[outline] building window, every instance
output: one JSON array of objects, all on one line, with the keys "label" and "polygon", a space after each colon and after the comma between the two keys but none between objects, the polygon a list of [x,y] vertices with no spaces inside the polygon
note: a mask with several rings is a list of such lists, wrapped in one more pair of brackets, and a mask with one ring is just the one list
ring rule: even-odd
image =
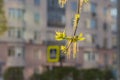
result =
[{"label": "building window", "polygon": [[94,19],[92,19],[91,22],[91,29],[96,29],[97,27],[97,21]]},{"label": "building window", "polygon": [[8,50],[8,56],[15,56],[22,57],[20,56],[24,57],[23,56],[24,51],[22,47],[10,47]]},{"label": "building window", "polygon": [[55,40],[54,35],[54,33],[49,31],[47,33],[47,40],[54,41]]},{"label": "building window", "polygon": [[21,57],[23,57],[23,53],[24,53],[23,47],[15,47],[16,56]]},{"label": "building window", "polygon": [[9,17],[11,18],[15,18],[16,13],[15,15],[15,9],[13,8],[9,8]]},{"label": "building window", "polygon": [[22,19],[23,21],[24,15],[24,10],[20,9],[19,8],[16,12],[18,19]]},{"label": "building window", "polygon": [[0,79],[3,80],[3,76],[2,78],[3,74],[3,67],[5,66],[5,62],[2,62],[1,60],[0,65]]},{"label": "building window", "polygon": [[40,37],[40,32],[38,31],[34,31],[34,40],[38,40]]},{"label": "building window", "polygon": [[35,6],[39,6],[40,4],[40,0],[34,0],[34,4]]},{"label": "building window", "polygon": [[116,53],[113,53],[112,57],[113,61],[112,61],[114,66],[115,65],[117,64],[117,58],[116,60],[117,56]]},{"label": "building window", "polygon": [[114,49],[117,45],[117,38],[118,37],[114,36],[112,38],[112,43],[114,45],[112,45]]},{"label": "building window", "polygon": [[84,53],[84,59],[85,61],[89,61],[90,59],[90,53]]},{"label": "building window", "polygon": [[112,8],[110,12],[112,17],[116,17],[117,15],[117,9],[116,8]]},{"label": "building window", "polygon": [[23,29],[19,28],[17,28],[16,31],[16,38],[22,38],[23,36]]},{"label": "building window", "polygon": [[8,56],[15,56],[15,51],[14,47],[10,47],[8,50]]},{"label": "building window", "polygon": [[97,62],[99,58],[99,54],[95,53],[94,56],[95,54],[95,59]]},{"label": "building window", "polygon": [[97,38],[97,37],[94,33],[92,36],[92,43],[96,43],[95,42]]},{"label": "building window", "polygon": [[106,31],[107,31],[107,23],[105,21],[103,24],[103,30]]},{"label": "building window", "polygon": [[22,31],[23,30],[19,29],[17,31],[17,38],[22,38]]},{"label": "building window", "polygon": [[103,9],[103,14],[106,15],[107,13],[107,8],[105,6]]},{"label": "building window", "polygon": [[116,4],[117,0],[110,0],[111,2],[115,2]]},{"label": "building window", "polygon": [[9,28],[8,35],[9,37],[14,38],[22,38],[23,34],[23,29],[19,28]]},{"label": "building window", "polygon": [[84,53],[84,60],[87,61],[93,61],[97,60],[97,54],[90,52],[92,51],[88,51]]},{"label": "building window", "polygon": [[88,19],[86,19],[84,23],[85,27],[89,29],[90,29],[90,20]]},{"label": "building window", "polygon": [[37,40],[37,32],[35,30],[34,35],[34,40]]},{"label": "building window", "polygon": [[8,33],[9,38],[10,37],[14,37],[15,35],[15,29],[13,28],[9,28]]},{"label": "building window", "polygon": [[64,15],[62,15],[61,18],[61,23],[64,24],[66,23],[66,19]]},{"label": "building window", "polygon": [[23,20],[24,16],[24,10],[22,9],[9,8],[9,18],[12,19]]},{"label": "building window", "polygon": [[104,66],[108,66],[109,62],[109,54],[108,56],[106,52],[104,55]]},{"label": "building window", "polygon": [[83,12],[90,12],[90,3],[88,3],[86,8],[86,6],[83,6]]},{"label": "building window", "polygon": [[104,38],[103,41],[103,47],[106,48],[107,48],[107,38]]},{"label": "building window", "polygon": [[94,53],[91,53],[91,61],[95,61],[96,60],[95,55]]},{"label": "building window", "polygon": [[47,19],[48,17],[47,22],[48,27],[63,27],[61,28],[65,27],[65,22],[66,24],[65,20],[66,22],[65,18],[66,20],[65,13],[65,6],[64,8],[60,8],[57,0],[47,0]]},{"label": "building window", "polygon": [[34,16],[34,21],[35,23],[39,23],[40,21],[40,14],[39,13],[35,13]]},{"label": "building window", "polygon": [[114,22],[112,25],[111,23],[111,31],[114,33],[118,32],[117,31],[117,26]]},{"label": "building window", "polygon": [[77,8],[77,2],[73,1],[71,3],[71,9],[76,12]]},{"label": "building window", "polygon": [[51,27],[65,27],[65,16],[61,14],[56,12],[56,13],[51,12],[51,13],[48,14],[48,26]]},{"label": "building window", "polygon": [[55,8],[53,7],[60,8],[57,0],[48,0],[47,2],[49,3],[47,4],[49,7],[50,8]]},{"label": "building window", "polygon": [[34,33],[31,31],[25,31],[23,36],[26,41],[31,42],[32,42],[34,37]]},{"label": "building window", "polygon": [[91,3],[91,11],[92,13],[96,13],[96,11],[97,5],[95,3]]},{"label": "building window", "polygon": [[21,38],[21,32],[22,31],[18,30],[17,37],[20,38]]},{"label": "building window", "polygon": [[20,2],[25,2],[25,0],[16,0]]},{"label": "building window", "polygon": [[85,36],[86,38],[86,42],[91,43],[92,43],[92,36],[90,34],[86,34]]}]

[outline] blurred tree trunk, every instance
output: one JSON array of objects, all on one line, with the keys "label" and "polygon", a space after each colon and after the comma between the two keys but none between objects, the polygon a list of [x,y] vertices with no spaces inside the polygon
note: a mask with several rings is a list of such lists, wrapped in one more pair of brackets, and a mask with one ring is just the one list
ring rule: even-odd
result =
[{"label": "blurred tree trunk", "polygon": [[6,33],[7,27],[7,21],[5,15],[4,2],[4,0],[0,0],[0,35],[2,35],[5,31]]}]

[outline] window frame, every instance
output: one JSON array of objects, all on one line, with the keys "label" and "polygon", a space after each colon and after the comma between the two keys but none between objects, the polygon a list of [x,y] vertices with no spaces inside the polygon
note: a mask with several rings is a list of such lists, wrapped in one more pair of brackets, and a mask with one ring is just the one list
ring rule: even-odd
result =
[{"label": "window frame", "polygon": [[36,6],[40,6],[40,0],[33,0],[34,2],[35,7]]}]

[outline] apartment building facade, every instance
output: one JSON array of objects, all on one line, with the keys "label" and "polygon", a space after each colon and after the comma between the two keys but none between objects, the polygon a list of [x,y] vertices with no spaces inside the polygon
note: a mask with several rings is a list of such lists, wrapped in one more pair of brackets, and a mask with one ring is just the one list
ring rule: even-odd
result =
[{"label": "apartment building facade", "polygon": [[[3,35],[1,35],[0,40],[1,44],[0,45],[0,59],[1,67],[6,66],[4,67],[15,66],[20,66],[25,67],[25,74],[30,75],[35,71],[39,71],[42,72],[44,66],[59,66],[59,63],[48,63],[46,58],[47,52],[47,46],[52,45],[59,45],[64,44],[64,40],[63,42],[58,42],[54,40],[55,31],[63,31],[65,27],[66,29],[67,35],[72,35],[73,29],[72,24],[73,26],[73,20],[77,7],[77,0],[68,0],[68,2],[65,6],[65,8],[61,9],[58,4],[57,0],[4,0],[5,7],[5,12],[7,19],[7,24],[9,28],[7,32]],[[81,42],[80,41],[78,45],[79,47],[79,51],[75,60],[71,57],[70,61],[66,59],[63,63],[63,65],[68,66],[74,66],[82,68],[94,68],[92,67],[102,68],[108,66],[112,66],[116,61],[115,62],[116,46],[116,26],[115,15],[116,17],[115,9],[112,9],[115,7],[115,3],[110,1],[111,0],[90,0],[90,3],[84,6],[81,14],[81,18],[77,32],[78,35],[80,32],[84,33],[85,38],[86,36],[86,41]]]}]

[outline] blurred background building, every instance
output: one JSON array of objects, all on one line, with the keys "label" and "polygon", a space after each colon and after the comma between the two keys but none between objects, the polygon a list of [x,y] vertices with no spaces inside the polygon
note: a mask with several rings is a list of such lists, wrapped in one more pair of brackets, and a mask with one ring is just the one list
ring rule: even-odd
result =
[{"label": "blurred background building", "polygon": [[[59,66],[59,63],[53,63],[55,64],[48,63],[46,58],[47,52],[47,46],[52,45],[60,45],[65,43],[64,41],[62,42],[58,42],[54,39],[55,33],[55,31],[63,31],[66,26],[66,31],[68,35],[71,35],[73,31],[73,20],[77,7],[77,0],[68,0],[68,2],[65,7],[66,8],[60,8],[57,0],[4,0],[4,4],[5,12],[7,19],[7,25],[9,26],[9,30],[3,35],[1,35],[0,40],[0,69],[12,66],[16,66],[25,67],[25,72],[29,75],[33,73],[34,71],[38,71],[42,72],[43,68],[45,68],[45,66]],[[83,32],[85,37],[86,37],[86,41],[82,42],[79,42],[79,51],[77,55],[76,59],[71,58],[70,60],[65,59],[64,63],[63,61],[63,66],[73,66],[81,68],[104,68],[108,67],[112,68],[113,66],[115,69],[116,61],[115,59],[116,55],[116,42],[117,38],[116,37],[117,32],[116,19],[117,13],[116,4],[116,0],[90,0],[90,3],[84,6],[81,14],[81,18],[77,32],[78,35],[81,32]]]}]

